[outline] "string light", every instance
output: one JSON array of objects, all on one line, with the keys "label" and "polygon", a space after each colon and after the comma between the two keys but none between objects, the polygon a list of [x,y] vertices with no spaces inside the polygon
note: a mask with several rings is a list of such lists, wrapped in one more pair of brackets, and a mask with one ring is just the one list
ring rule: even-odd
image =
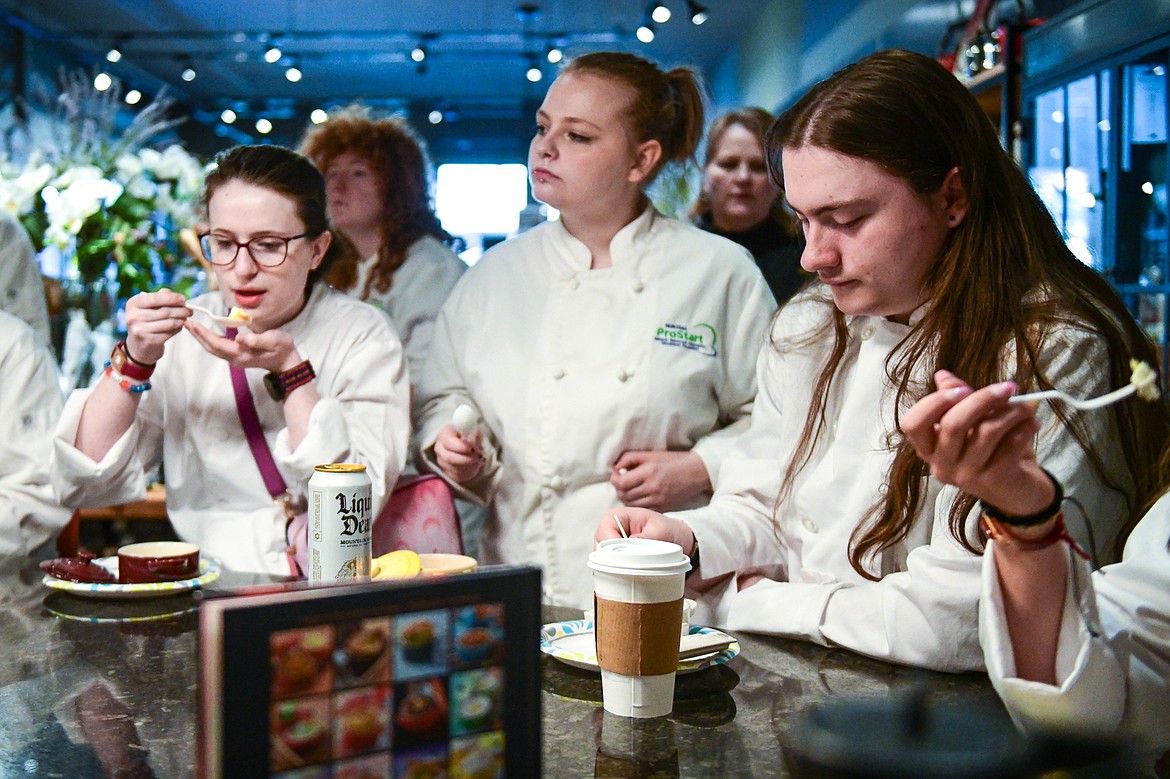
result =
[{"label": "string light", "polygon": [[273,45],[266,50],[263,56],[265,61],[270,64],[275,64],[282,58],[283,54],[282,50],[277,45]]},{"label": "string light", "polygon": [[427,56],[426,48],[420,44],[413,48],[410,54],[412,60],[417,63],[423,62]]},{"label": "string light", "polygon": [[564,54],[562,49],[554,45],[555,46],[550,47],[546,55],[548,63],[557,64],[563,60]]},{"label": "string light", "polygon": [[104,72],[100,72],[95,75],[93,85],[96,91],[103,92],[109,89],[112,85],[112,79],[110,75]]},{"label": "string light", "polygon": [[328,115],[324,109],[316,108],[310,114],[310,119],[313,124],[321,124],[327,121]]},{"label": "string light", "polygon": [[181,74],[182,80],[186,82],[190,82],[194,80],[198,76],[194,68],[190,66],[184,68]]},{"label": "string light", "polygon": [[125,103],[129,105],[136,105],[142,100],[142,93],[136,89],[130,89],[124,97]]},{"label": "string light", "polygon": [[237,114],[230,108],[223,111],[220,116],[221,120],[226,124],[232,124],[238,119]]},{"label": "string light", "polygon": [[437,109],[431,111],[428,115],[428,121],[432,124],[437,125],[443,121],[443,113]]},{"label": "string light", "polygon": [[707,21],[709,15],[707,8],[692,0],[688,0],[688,9],[691,16],[691,23],[697,26],[701,25]]},{"label": "string light", "polygon": [[654,22],[661,24],[668,22],[672,15],[670,10],[663,2],[657,2],[654,6],[651,12],[651,17]]},{"label": "string light", "polygon": [[301,70],[294,65],[290,65],[285,72],[285,76],[288,81],[292,83],[297,83],[303,78],[303,74]]},{"label": "string light", "polygon": [[107,61],[111,63],[118,63],[122,58],[122,52],[116,47],[112,47],[106,54]]},{"label": "string light", "polygon": [[637,28],[635,35],[639,41],[645,44],[651,43],[655,38],[655,33],[652,23],[646,22]]},{"label": "string light", "polygon": [[262,134],[267,134],[271,132],[273,128],[271,121],[266,118],[259,118],[255,124],[255,129]]},{"label": "string light", "polygon": [[528,81],[534,83],[538,82],[543,78],[543,74],[540,68],[532,63],[526,72],[526,77]]}]

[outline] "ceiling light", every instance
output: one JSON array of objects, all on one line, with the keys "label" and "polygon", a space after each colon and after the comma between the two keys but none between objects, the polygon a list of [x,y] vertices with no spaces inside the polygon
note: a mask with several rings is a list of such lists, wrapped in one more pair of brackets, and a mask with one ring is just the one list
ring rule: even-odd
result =
[{"label": "ceiling light", "polygon": [[432,110],[428,115],[428,121],[432,124],[440,124],[443,120],[443,113],[438,110]]},{"label": "ceiling light", "polygon": [[191,82],[196,78],[197,74],[194,68],[190,66],[184,68],[181,74],[182,80],[186,82]]},{"label": "ceiling light", "polygon": [[109,89],[113,83],[110,75],[104,72],[100,72],[95,75],[93,83],[94,88],[99,92],[103,92]]},{"label": "ceiling light", "polygon": [[657,2],[654,6],[651,12],[651,17],[654,22],[661,24],[668,22],[672,15],[670,10],[663,2]]},{"label": "ceiling light", "polygon": [[114,47],[109,50],[106,54],[106,60],[112,63],[116,63],[121,60],[122,56],[121,52],[118,48]]},{"label": "ceiling light", "polygon": [[688,0],[688,9],[691,16],[691,22],[696,26],[701,25],[707,21],[708,17],[708,13],[707,8],[692,0]]},{"label": "ceiling light", "polygon": [[273,45],[265,51],[264,56],[265,61],[270,64],[274,64],[278,62],[284,54],[279,47]]},{"label": "ceiling light", "polygon": [[413,61],[417,63],[423,62],[427,56],[427,51],[422,45],[418,45],[410,52],[410,56]]},{"label": "ceiling light", "polygon": [[527,80],[533,83],[539,82],[543,76],[541,69],[532,63],[526,72],[526,76]]},{"label": "ceiling light", "polygon": [[126,94],[124,98],[125,103],[129,105],[136,105],[142,100],[142,93],[136,89],[131,89]]},{"label": "ceiling light", "polygon": [[547,61],[552,64],[556,64],[562,61],[564,56],[563,50],[555,45],[549,48],[547,55]]},{"label": "ceiling light", "polygon": [[288,81],[294,83],[300,82],[304,75],[301,70],[294,65],[290,65],[285,72],[285,76]]},{"label": "ceiling light", "polygon": [[646,45],[650,43],[655,39],[655,34],[652,23],[648,22],[638,27],[635,34],[638,40]]},{"label": "ceiling light", "polygon": [[221,120],[226,124],[231,124],[235,122],[237,118],[237,114],[231,109],[225,109],[221,114]]},{"label": "ceiling light", "polygon": [[310,119],[313,124],[321,124],[327,121],[328,115],[324,109],[316,108],[310,114]]},{"label": "ceiling light", "polygon": [[267,134],[271,132],[273,128],[271,121],[266,118],[259,118],[255,124],[255,129],[262,134]]}]

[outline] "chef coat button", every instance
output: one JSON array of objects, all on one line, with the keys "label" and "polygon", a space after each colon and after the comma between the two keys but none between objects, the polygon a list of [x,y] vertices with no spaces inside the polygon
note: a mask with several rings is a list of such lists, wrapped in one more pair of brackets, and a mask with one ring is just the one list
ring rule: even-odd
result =
[{"label": "chef coat button", "polygon": [[566,486],[563,478],[558,475],[553,475],[548,481],[548,486],[554,490],[561,490]]},{"label": "chef coat button", "polygon": [[802,519],[802,524],[806,530],[812,533],[818,532],[818,528],[816,524],[812,519],[806,517]]},{"label": "chef coat button", "polygon": [[633,374],[624,369],[619,369],[616,375],[619,382],[626,382]]},{"label": "chef coat button", "polygon": [[635,279],[631,285],[632,290],[636,293],[641,293],[644,289],[644,283],[639,279]]},{"label": "chef coat button", "polygon": [[569,279],[569,288],[572,290],[576,290],[580,287],[580,282],[576,277]]},{"label": "chef coat button", "polygon": [[559,380],[564,377],[565,373],[562,369],[558,368],[553,370],[552,376],[555,380]]},{"label": "chef coat button", "polygon": [[860,334],[860,338],[864,341],[866,341],[873,337],[876,331],[873,326],[866,326],[861,330]]}]

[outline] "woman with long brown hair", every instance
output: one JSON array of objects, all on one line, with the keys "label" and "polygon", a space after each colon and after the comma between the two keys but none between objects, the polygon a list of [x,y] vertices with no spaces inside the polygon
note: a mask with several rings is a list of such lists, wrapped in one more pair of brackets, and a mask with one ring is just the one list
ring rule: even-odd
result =
[{"label": "woman with long brown hair", "polygon": [[695,223],[701,228],[732,240],[744,247],[752,254],[778,302],[782,304],[794,295],[811,277],[799,267],[803,244],[798,225],[783,203],[783,193],[769,174],[763,139],[773,120],[772,115],[760,108],[748,107],[724,113],[712,123],[707,133],[701,193],[694,210]]},{"label": "woman with long brown hair", "polygon": [[[935,480],[897,426],[904,410],[930,392],[935,369],[946,367],[976,386],[994,385],[998,394],[1055,386],[1087,395],[1128,383],[1130,357],[1155,362],[1154,350],[1110,286],[1073,256],[1024,175],[1006,154],[976,100],[941,65],[922,55],[893,50],[868,56],[820,83],[780,117],[767,136],[771,160],[808,241],[801,263],[823,282],[782,309],[773,322],[772,347],[761,354],[753,424],[724,463],[711,505],[675,518],[631,509],[618,513],[635,534],[674,540],[699,556],[701,580],[720,579],[703,598],[710,618],[730,628],[799,637],[902,663],[954,671],[983,667],[976,629],[981,537],[975,497]],[[1167,411],[1157,404],[1123,404],[1093,415],[1077,415],[1060,406],[1041,406],[1036,447],[1055,476],[1070,487],[1069,530],[1103,562],[1111,560],[1157,486],[1152,467],[1167,440]],[[612,516],[597,530],[599,539],[619,534]]]},{"label": "woman with long brown hair", "polygon": [[404,120],[393,117],[377,118],[362,106],[353,106],[331,114],[323,124],[310,126],[301,142],[301,150],[322,172],[326,180],[329,216],[333,228],[344,236],[350,249],[334,263],[326,280],[333,286],[383,308],[394,322],[405,351],[413,383],[421,373],[439,310],[466,267],[451,249],[454,239],[443,229],[432,208],[429,193],[429,165],[423,143]]}]

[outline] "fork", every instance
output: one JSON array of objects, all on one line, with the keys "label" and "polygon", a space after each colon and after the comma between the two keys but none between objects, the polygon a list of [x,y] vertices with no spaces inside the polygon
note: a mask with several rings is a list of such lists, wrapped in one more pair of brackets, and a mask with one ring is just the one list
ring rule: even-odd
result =
[{"label": "fork", "polygon": [[1145,400],[1155,400],[1158,396],[1158,389],[1156,385],[1157,375],[1149,365],[1132,359],[1130,363],[1132,371],[1130,383],[1118,389],[1092,399],[1078,399],[1060,390],[1047,390],[1010,397],[1008,402],[1015,404],[1043,400],[1060,400],[1079,410],[1093,410],[1109,405],[1136,393]]}]

